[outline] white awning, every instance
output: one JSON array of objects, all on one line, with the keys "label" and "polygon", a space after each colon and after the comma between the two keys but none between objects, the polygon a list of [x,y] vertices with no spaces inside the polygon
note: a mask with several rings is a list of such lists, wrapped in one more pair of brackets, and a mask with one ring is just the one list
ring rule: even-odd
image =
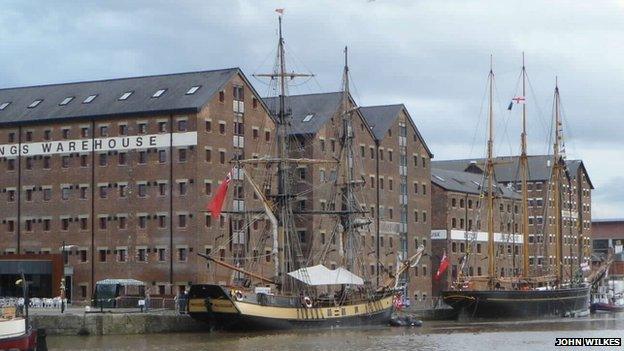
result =
[{"label": "white awning", "polygon": [[322,265],[315,265],[317,266],[301,268],[287,274],[292,277],[306,284],[314,286],[321,285],[340,285],[344,284],[359,285],[364,285],[364,280],[360,277],[343,268],[338,268],[333,271]]}]

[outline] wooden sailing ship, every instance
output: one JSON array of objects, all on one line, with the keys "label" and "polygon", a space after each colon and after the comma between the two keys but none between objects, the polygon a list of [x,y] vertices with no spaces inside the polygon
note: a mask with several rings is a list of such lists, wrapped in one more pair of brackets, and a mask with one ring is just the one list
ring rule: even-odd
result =
[{"label": "wooden sailing ship", "polygon": [[[193,318],[207,322],[213,328],[232,330],[308,328],[380,324],[388,324],[392,313],[396,282],[401,273],[417,262],[422,254],[423,248],[419,249],[415,255],[401,263],[395,275],[378,286],[368,276],[366,267],[357,267],[358,256],[363,256],[358,244],[361,228],[372,223],[359,200],[358,193],[363,184],[354,177],[354,162],[352,116],[355,109],[350,106],[348,63],[345,49],[339,159],[329,160],[295,158],[289,148],[290,141],[287,130],[290,124],[289,113],[286,105],[287,81],[304,75],[286,71],[284,41],[282,34],[282,17],[280,12],[279,21],[279,35],[276,70],[272,73],[257,75],[277,81],[279,107],[275,114],[276,133],[276,156],[264,159],[236,160],[234,168],[241,172],[263,205],[263,213],[270,221],[273,246],[272,256],[276,274],[272,277],[202,254],[209,262],[229,269],[245,279],[225,284],[196,284],[191,286],[189,297],[189,313]],[[294,169],[301,165],[313,165],[317,164],[330,165],[338,175],[333,182],[333,193],[338,195],[340,201],[326,211],[315,211],[314,215],[333,216],[337,224],[332,235],[340,238],[343,262],[346,267],[327,268],[322,261],[312,262],[302,258],[301,247],[295,226],[294,215],[300,212],[293,209],[297,191],[290,183]],[[277,192],[271,192],[254,180],[246,166],[261,163],[268,169],[276,169],[273,179],[264,184],[276,184]]]},{"label": "wooden sailing ship", "polygon": [[[489,98],[487,157],[486,163],[487,187],[484,194],[486,198],[488,227],[488,275],[476,277],[463,275],[461,271],[452,289],[442,292],[443,301],[468,317],[503,318],[561,316],[587,310],[589,301],[590,284],[579,279],[574,280],[571,273],[565,280],[562,271],[562,244],[563,240],[562,225],[562,181],[565,176],[565,162],[560,150],[561,132],[559,89],[556,84],[554,95],[554,137],[550,186],[553,191],[552,195],[554,208],[556,245],[554,273],[542,275],[531,274],[529,262],[530,248],[529,242],[528,197],[527,187],[528,165],[526,130],[526,105],[523,103],[522,116],[521,153],[519,159],[522,199],[523,268],[521,276],[505,277],[497,277],[494,237],[494,187],[495,177],[493,115],[492,101],[494,73],[490,68],[488,84]],[[522,78],[522,99],[526,93],[526,73],[523,57]]]}]

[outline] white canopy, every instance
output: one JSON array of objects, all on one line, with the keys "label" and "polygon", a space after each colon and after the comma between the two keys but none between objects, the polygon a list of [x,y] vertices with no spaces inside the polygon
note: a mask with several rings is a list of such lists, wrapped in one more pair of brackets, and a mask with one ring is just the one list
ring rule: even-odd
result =
[{"label": "white canopy", "polygon": [[341,267],[334,270],[329,269],[323,265],[318,265],[311,267],[306,267],[287,273],[292,277],[306,284],[314,286],[321,285],[340,285],[344,284],[363,285],[364,283],[362,278]]}]

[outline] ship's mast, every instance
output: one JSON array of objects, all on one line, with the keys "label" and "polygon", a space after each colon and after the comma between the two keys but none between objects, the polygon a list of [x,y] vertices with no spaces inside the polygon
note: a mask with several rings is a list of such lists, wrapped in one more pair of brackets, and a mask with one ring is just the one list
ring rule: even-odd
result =
[{"label": "ship's mast", "polygon": [[279,91],[279,109],[276,117],[277,141],[277,174],[278,192],[276,196],[276,207],[275,212],[278,222],[278,270],[277,275],[283,291],[288,289],[286,272],[291,269],[287,263],[288,258],[292,259],[296,256],[292,249],[291,240],[297,240],[293,234],[293,212],[291,204],[292,192],[290,188],[291,170],[291,166],[292,162],[288,153],[289,148],[288,129],[290,115],[286,110],[286,99],[287,89],[286,78],[306,77],[313,76],[309,74],[287,73],[286,69],[284,39],[282,33],[282,13],[278,17],[278,31],[279,35],[277,56],[278,60],[278,64],[275,72],[268,74],[257,74],[254,76],[263,77],[268,77],[272,79],[278,79]]},{"label": "ship's mast", "polygon": [[562,214],[562,203],[561,178],[563,169],[562,158],[560,154],[560,145],[561,139],[560,128],[561,124],[560,117],[560,101],[558,85],[556,81],[554,97],[554,133],[553,156],[554,162],[552,170],[552,181],[555,210],[555,228],[556,250],[555,260],[556,272],[559,284],[561,284],[563,276],[562,267]]},{"label": "ship's mast", "polygon": [[491,62],[489,76],[489,102],[488,127],[489,133],[487,145],[487,156],[486,167],[488,187],[487,196],[487,208],[488,230],[488,271],[490,288],[494,287],[495,273],[496,275],[495,262],[494,233],[494,217],[493,213],[494,209],[494,205],[493,176],[494,172],[493,149],[494,145],[493,100],[493,85],[494,75]]},{"label": "ship's mast", "polygon": [[355,184],[354,171],[353,134],[350,105],[349,78],[348,55],[348,49],[345,45],[344,54],[343,87],[342,108],[342,146],[346,163],[341,166],[345,167],[343,190],[343,200],[346,204],[345,209],[346,213],[342,217],[342,224],[345,236],[345,256],[347,269],[353,271],[355,260],[355,236],[353,218],[355,211],[361,211],[354,196],[354,188]]},{"label": "ship's mast", "polygon": [[[527,124],[526,115],[526,100],[525,102],[522,107],[522,122],[521,145],[520,166],[522,197],[522,224],[523,246],[523,276],[525,277],[529,276],[529,222],[529,214],[527,181],[528,175],[527,137],[527,133],[526,128]],[[524,59],[524,52],[522,55],[522,97],[526,99],[526,74]]]}]

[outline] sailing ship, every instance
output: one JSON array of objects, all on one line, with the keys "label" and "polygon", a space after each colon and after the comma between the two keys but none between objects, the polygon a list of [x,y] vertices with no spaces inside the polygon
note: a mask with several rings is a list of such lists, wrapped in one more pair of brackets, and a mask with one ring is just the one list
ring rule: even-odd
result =
[{"label": "sailing ship", "polygon": [[[365,266],[358,266],[362,253],[358,246],[361,228],[372,223],[358,195],[363,185],[354,175],[355,154],[353,148],[352,116],[355,110],[350,103],[347,48],[345,52],[339,158],[331,160],[301,158],[291,151],[293,140],[289,139],[290,116],[286,104],[287,80],[308,75],[286,71],[284,41],[282,34],[282,17],[280,12],[278,31],[279,35],[276,65],[273,73],[255,75],[277,81],[279,107],[275,113],[276,133],[276,157],[235,160],[234,173],[241,172],[263,206],[263,215],[270,220],[273,246],[272,257],[276,274],[272,277],[202,254],[210,263],[225,267],[243,278],[234,280],[229,284],[195,284],[190,287],[188,311],[191,317],[208,323],[211,328],[231,330],[282,329],[388,324],[393,311],[397,288],[398,277],[417,262],[425,249],[421,247],[413,256],[399,264],[396,274],[375,287],[374,279],[367,278],[368,272]],[[313,166],[319,164],[333,166],[332,194],[337,200],[324,211],[311,211],[310,215],[333,217],[336,223],[331,238],[339,237],[343,267],[326,268],[322,259],[312,260],[304,257],[301,250],[302,244],[295,225],[295,214],[300,216],[306,212],[293,209],[298,190],[290,183],[294,176],[293,171],[300,165]],[[270,174],[271,180],[265,181],[262,186],[255,180],[246,166],[262,163],[265,169],[277,171]],[[322,249],[321,257],[329,251],[327,246]],[[277,192],[272,191],[272,183],[277,185]]]},{"label": "sailing ship", "polygon": [[[492,104],[494,74],[491,67],[488,78],[489,101],[487,155],[486,166],[487,186],[485,193],[487,209],[488,231],[488,276],[468,276],[460,273],[452,289],[442,292],[443,301],[465,316],[479,318],[528,318],[571,315],[581,311],[587,311],[589,302],[590,284],[572,276],[571,271],[566,281],[563,275],[563,263],[562,202],[563,196],[562,183],[567,171],[565,161],[561,151],[561,126],[559,88],[556,83],[554,94],[554,137],[550,186],[554,206],[556,251],[554,270],[551,274],[531,274],[529,262],[530,248],[529,241],[528,198],[527,183],[528,173],[526,104],[523,104],[522,115],[521,151],[519,159],[522,199],[523,270],[521,276],[501,277],[496,275],[496,257],[494,241],[494,190],[495,174],[493,121],[494,117]],[[522,79],[522,100],[526,94],[526,73],[523,54]],[[544,229],[545,234],[549,231]]]}]

